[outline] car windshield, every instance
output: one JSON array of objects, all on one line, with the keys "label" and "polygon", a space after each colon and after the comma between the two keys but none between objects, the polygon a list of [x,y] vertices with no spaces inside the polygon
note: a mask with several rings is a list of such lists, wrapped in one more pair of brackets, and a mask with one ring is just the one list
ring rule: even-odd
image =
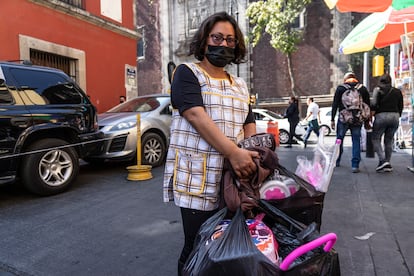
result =
[{"label": "car windshield", "polygon": [[116,106],[113,108],[107,111],[108,112],[114,113],[127,112],[149,112],[159,107],[160,105],[158,98],[152,97],[144,97],[140,98],[136,98],[128,101]]},{"label": "car windshield", "polygon": [[268,110],[266,110],[265,113],[272,117],[276,119],[283,119],[283,116],[280,115],[272,111]]}]

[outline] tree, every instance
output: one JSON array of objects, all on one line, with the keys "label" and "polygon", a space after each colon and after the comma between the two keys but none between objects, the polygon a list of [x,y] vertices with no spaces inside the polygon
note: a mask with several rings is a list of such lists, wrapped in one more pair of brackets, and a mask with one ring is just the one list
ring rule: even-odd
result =
[{"label": "tree", "polygon": [[256,46],[265,32],[271,36],[270,45],[275,49],[280,51],[286,55],[289,75],[291,84],[291,91],[293,96],[297,96],[295,89],[295,82],[292,67],[291,58],[291,54],[297,50],[297,44],[302,41],[303,34],[303,30],[297,29],[292,27],[293,23],[297,20],[300,14],[304,9],[312,0],[269,0],[250,3],[246,10],[246,14],[252,27],[249,37],[251,40],[253,46]]}]

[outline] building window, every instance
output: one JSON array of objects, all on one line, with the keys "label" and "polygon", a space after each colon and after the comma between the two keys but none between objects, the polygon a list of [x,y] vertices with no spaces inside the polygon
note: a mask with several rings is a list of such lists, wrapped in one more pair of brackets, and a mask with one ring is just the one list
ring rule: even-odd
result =
[{"label": "building window", "polygon": [[141,29],[141,36],[138,40],[137,45],[137,60],[140,61],[145,59],[145,50],[146,46],[145,37],[145,29],[142,27],[138,29]]},{"label": "building window", "polygon": [[[68,59],[70,64],[69,69],[62,68],[64,72],[71,76],[78,83],[82,89],[86,90],[86,53],[83,51],[78,49],[65,46],[42,40],[28,36],[23,35],[19,34],[20,55],[20,59],[25,60],[30,60],[37,55],[39,55],[38,60],[45,60],[40,57],[41,55],[54,56],[60,57],[60,59]],[[34,63],[33,59],[31,63]],[[56,66],[58,68],[62,67]]]},{"label": "building window", "polygon": [[33,64],[37,65],[50,67],[60,69],[72,78],[76,83],[78,79],[76,72],[76,60],[74,59],[59,55],[38,50],[34,49],[30,49],[30,59]]},{"label": "building window", "polygon": [[105,16],[121,23],[122,23],[122,1],[120,0],[100,0],[101,14]]},{"label": "building window", "polygon": [[306,9],[304,9],[295,20],[293,24],[292,23],[292,28],[297,29],[304,29],[305,27],[305,23],[306,23],[305,19],[305,15]]},{"label": "building window", "polygon": [[85,9],[85,0],[58,0],[72,6],[82,9]]}]

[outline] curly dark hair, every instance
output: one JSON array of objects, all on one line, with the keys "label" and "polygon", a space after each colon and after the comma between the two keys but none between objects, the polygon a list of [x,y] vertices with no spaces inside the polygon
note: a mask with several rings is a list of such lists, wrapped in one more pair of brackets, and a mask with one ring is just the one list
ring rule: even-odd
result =
[{"label": "curly dark hair", "polygon": [[390,75],[386,73],[381,76],[380,77],[378,81],[378,87],[382,89],[383,91],[387,91],[391,88],[392,84],[392,80]]},{"label": "curly dark hair", "polygon": [[387,74],[383,74],[379,79],[379,83],[384,84],[391,84],[392,82],[391,76],[390,75],[386,73]]},{"label": "curly dark hair", "polygon": [[193,37],[191,41],[190,46],[189,56],[194,55],[195,58],[200,61],[204,59],[205,50],[207,43],[208,38],[210,33],[214,26],[218,22],[230,22],[235,30],[235,37],[238,41],[235,48],[235,57],[231,62],[235,64],[239,64],[245,62],[244,58],[246,54],[246,48],[243,34],[240,29],[235,19],[226,12],[220,12],[212,15],[205,19],[201,24],[199,28]]}]

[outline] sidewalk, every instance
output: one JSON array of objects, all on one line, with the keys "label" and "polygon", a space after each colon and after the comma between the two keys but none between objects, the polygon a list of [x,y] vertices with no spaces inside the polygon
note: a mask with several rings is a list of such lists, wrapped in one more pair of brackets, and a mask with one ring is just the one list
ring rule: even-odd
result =
[{"label": "sidewalk", "polygon": [[[390,173],[376,173],[375,169],[378,163],[377,157],[368,159],[365,152],[361,153],[360,173],[351,173],[351,152],[350,137],[345,137],[344,152],[341,162],[341,167],[336,167],[329,188],[325,197],[321,233],[335,232],[338,237],[335,247],[339,254],[342,275],[348,276],[397,275],[414,275],[414,174],[406,168],[412,166],[411,149],[405,151],[393,153],[391,161],[394,171]],[[311,145],[304,149],[299,145],[294,145],[293,148],[286,148],[282,146],[276,149],[281,164],[295,172],[297,164],[296,155],[304,155],[311,159],[316,145]],[[335,138],[327,137],[326,143],[334,143]]]}]

